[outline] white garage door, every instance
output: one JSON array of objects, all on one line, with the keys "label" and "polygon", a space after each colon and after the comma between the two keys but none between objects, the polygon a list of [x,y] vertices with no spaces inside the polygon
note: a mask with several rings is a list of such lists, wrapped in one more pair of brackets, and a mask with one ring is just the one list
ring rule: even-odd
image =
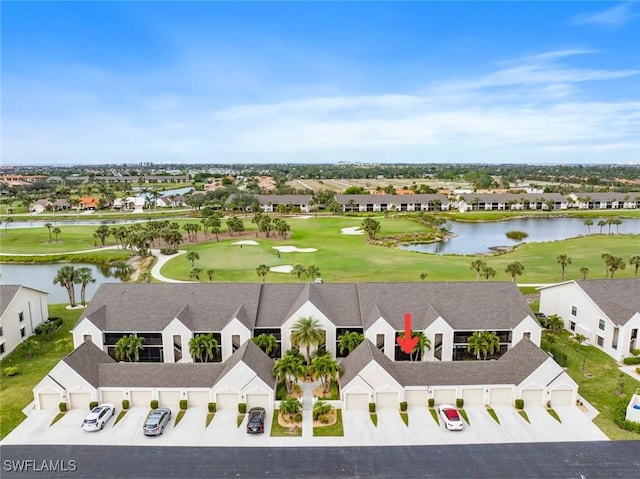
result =
[{"label": "white garage door", "polygon": [[441,389],[434,391],[434,396],[435,404],[450,404],[455,405],[456,391],[455,389]]},{"label": "white garage door", "polygon": [[210,396],[208,391],[189,391],[187,395],[188,401],[188,407],[207,407],[210,400]]},{"label": "white garage door", "polygon": [[395,392],[387,392],[383,393],[376,393],[376,408],[379,409],[388,408],[392,408],[399,409],[399,393]]},{"label": "white garage door", "polygon": [[81,393],[77,392],[75,393],[69,393],[69,400],[70,408],[72,409],[76,408],[89,409],[89,405],[91,401],[91,393]]},{"label": "white garage door", "polygon": [[473,388],[475,389],[463,389],[462,393],[462,397],[464,401],[464,405],[480,405],[484,404],[484,389]]},{"label": "white garage door", "polygon": [[180,391],[159,391],[159,405],[167,407],[178,407],[181,397]]},{"label": "white garage door", "polygon": [[512,395],[512,388],[492,388],[490,391],[490,404],[510,404]]},{"label": "white garage door", "polygon": [[40,393],[39,395],[40,409],[58,409],[61,401],[61,395],[57,393]]},{"label": "white garage door", "polygon": [[114,404],[117,408],[121,407],[122,401],[124,397],[123,391],[118,391],[120,390],[114,391],[101,391],[101,403],[110,403]]},{"label": "white garage door", "polygon": [[248,410],[254,407],[261,407],[266,409],[270,409],[269,398],[269,394],[252,394],[246,394],[247,410]]},{"label": "white garage door", "polygon": [[216,394],[216,407],[218,410],[223,409],[237,409],[239,401],[238,397],[239,398],[237,393],[230,393],[232,394],[226,393],[227,394],[221,393]]},{"label": "white garage door", "polygon": [[152,396],[151,391],[130,391],[130,404],[133,408],[133,406],[139,406],[150,407],[150,404]]},{"label": "white garage door", "polygon": [[406,392],[405,397],[408,406],[427,406],[427,390],[411,390]]},{"label": "white garage door", "polygon": [[528,406],[539,405],[543,404],[543,389],[530,389],[528,390],[523,390],[521,393],[521,399],[523,399],[525,407]]},{"label": "white garage door", "polygon": [[359,393],[351,393],[345,395],[346,409],[368,409],[369,398],[369,394],[363,393],[365,394]]},{"label": "white garage door", "polygon": [[572,390],[555,390],[551,392],[551,403],[552,407],[562,405],[570,405],[572,401]]}]

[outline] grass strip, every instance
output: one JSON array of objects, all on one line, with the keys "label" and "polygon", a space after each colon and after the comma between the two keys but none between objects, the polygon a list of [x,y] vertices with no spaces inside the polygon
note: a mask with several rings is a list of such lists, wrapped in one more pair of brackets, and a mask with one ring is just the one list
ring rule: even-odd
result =
[{"label": "grass strip", "polygon": [[521,410],[517,410],[518,414],[524,418],[524,420],[526,420],[530,425],[530,421],[528,416],[526,412],[527,411]]},{"label": "grass strip", "polygon": [[551,408],[548,408],[546,409],[549,414],[560,423],[562,423],[562,422],[559,416],[555,410]]},{"label": "grass strip", "polygon": [[378,419],[377,413],[370,413],[370,418],[374,426],[377,427]]},{"label": "grass strip", "polygon": [[245,414],[238,414],[237,419],[237,427],[239,428],[244,420],[245,416]]},{"label": "grass strip", "polygon": [[121,410],[116,419],[114,422],[114,426],[126,415],[129,410],[128,409],[126,410]]},{"label": "grass strip", "polygon": [[273,415],[271,433],[270,435],[273,437],[298,437],[302,435],[302,427],[291,427],[281,426],[278,422],[279,409],[275,409]]},{"label": "grass strip", "polygon": [[487,407],[486,409],[490,416],[495,420],[498,425],[500,425],[500,422],[498,417],[496,413],[493,408]]},{"label": "grass strip", "polygon": [[181,409],[178,413],[175,420],[174,427],[176,427],[182,419],[183,418],[186,411]]},{"label": "grass strip", "polygon": [[208,413],[206,417],[206,422],[205,427],[208,427],[215,416],[216,413],[212,412],[210,413]]},{"label": "grass strip", "polygon": [[439,425],[439,420],[437,412],[434,408],[429,408],[430,413],[437,425]]},{"label": "grass strip", "polygon": [[336,409],[337,416],[337,420],[335,424],[329,426],[315,427],[313,429],[313,436],[323,437],[332,436],[344,436],[344,431],[342,417],[341,409]]},{"label": "grass strip", "polygon": [[409,417],[407,412],[400,412],[400,416],[403,421],[407,427],[409,424]]},{"label": "grass strip", "polygon": [[469,425],[470,425],[470,420],[469,420],[467,412],[463,409],[460,409],[458,410],[464,421]]},{"label": "grass strip", "polygon": [[64,417],[66,413],[60,412],[54,418],[50,424],[50,426],[52,426],[57,422],[63,417]]}]

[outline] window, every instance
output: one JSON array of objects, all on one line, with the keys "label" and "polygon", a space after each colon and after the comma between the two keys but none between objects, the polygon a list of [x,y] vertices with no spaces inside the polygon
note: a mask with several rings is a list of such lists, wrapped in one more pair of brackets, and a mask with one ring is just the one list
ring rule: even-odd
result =
[{"label": "window", "polygon": [[0,354],[4,354],[5,350],[5,345],[6,344],[2,343],[0,345]]},{"label": "window", "polygon": [[376,337],[376,345],[379,350],[383,352],[384,352],[385,342],[385,335],[383,334],[377,334]]},{"label": "window", "polygon": [[19,322],[23,322],[24,320],[24,314],[25,313],[21,312],[19,314]]},{"label": "window", "polygon": [[90,334],[84,334],[83,337],[83,341],[86,342],[91,342],[92,340],[92,335]]},{"label": "window", "polygon": [[4,336],[3,335],[3,328],[4,327],[0,326],[0,337]]},{"label": "window", "polygon": [[597,345],[601,347],[603,346],[604,341],[603,337],[597,336]]},{"label": "window", "polygon": [[21,337],[25,337],[26,334],[24,326],[20,331]]},{"label": "window", "polygon": [[531,337],[531,332],[526,332],[524,333],[523,334],[523,338],[529,339],[530,341]]},{"label": "window", "polygon": [[576,328],[576,323],[572,321],[570,321],[570,330],[575,332]]},{"label": "window", "polygon": [[603,331],[605,330],[605,321],[602,319],[600,319],[598,328]]},{"label": "window", "polygon": [[577,316],[577,308],[576,306],[572,306],[571,309],[571,315],[573,316]]}]

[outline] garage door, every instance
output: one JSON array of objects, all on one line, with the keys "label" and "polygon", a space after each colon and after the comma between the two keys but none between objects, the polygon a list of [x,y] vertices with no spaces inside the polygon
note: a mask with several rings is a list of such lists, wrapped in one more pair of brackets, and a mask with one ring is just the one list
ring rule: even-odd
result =
[{"label": "garage door", "polygon": [[236,409],[239,402],[237,393],[231,393],[233,394],[225,393],[227,394],[221,393],[216,394],[216,405],[217,409]]},{"label": "garage door", "polygon": [[130,391],[130,404],[133,408],[133,406],[139,406],[150,407],[151,397],[152,399],[151,391]]},{"label": "garage door", "polygon": [[187,395],[188,401],[188,407],[207,407],[210,400],[210,396],[208,391],[189,391]]},{"label": "garage door", "polygon": [[255,407],[262,407],[266,409],[270,409],[269,398],[269,394],[246,394],[247,410]]},{"label": "garage door", "polygon": [[442,389],[440,390],[434,390],[434,396],[435,404],[455,404],[456,393],[456,389]]},{"label": "garage door", "polygon": [[91,401],[91,393],[81,393],[75,392],[77,393],[69,393],[69,400],[70,408],[72,409],[76,408],[89,409],[89,405]]},{"label": "garage door", "polygon": [[572,390],[555,390],[551,392],[551,402],[552,406],[566,405],[570,405],[572,402]]},{"label": "garage door", "polygon": [[462,393],[462,397],[465,405],[480,405],[484,404],[484,389],[480,388],[481,389],[475,388],[469,389],[463,389]]},{"label": "garage door", "polygon": [[181,397],[180,391],[159,391],[159,405],[169,407],[178,407]]},{"label": "garage door", "polygon": [[543,389],[530,389],[528,390],[523,390],[521,393],[521,399],[523,399],[525,407],[528,406],[539,405],[543,404]]},{"label": "garage door", "polygon": [[40,409],[58,409],[61,401],[61,395],[57,393],[40,393],[39,395]]},{"label": "garage door", "polygon": [[408,406],[427,406],[427,390],[410,390],[412,391],[407,391],[405,396],[406,400]]},{"label": "garage door", "polygon": [[123,392],[118,390],[119,391],[101,391],[101,403],[113,403],[116,407],[120,407],[122,402],[124,398]]},{"label": "garage door", "polygon": [[363,393],[365,394],[359,393],[351,393],[345,395],[346,399],[346,409],[368,409],[369,398],[369,394]]},{"label": "garage door", "polygon": [[399,409],[399,393],[395,392],[387,392],[383,393],[376,393],[376,409],[392,408]]},{"label": "garage door", "polygon": [[512,388],[492,388],[490,391],[490,404],[510,404],[512,395]]}]

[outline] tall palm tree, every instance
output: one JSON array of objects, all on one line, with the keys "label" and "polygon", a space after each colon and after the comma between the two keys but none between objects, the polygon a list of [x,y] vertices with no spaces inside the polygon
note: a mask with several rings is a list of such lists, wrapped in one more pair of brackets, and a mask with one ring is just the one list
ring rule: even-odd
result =
[{"label": "tall palm tree", "polygon": [[102,247],[103,246],[105,246],[106,242],[106,238],[112,233],[107,225],[100,225],[96,230],[95,232],[96,236],[100,239]]},{"label": "tall palm tree", "polygon": [[7,230],[8,224],[14,221],[12,217],[7,217],[4,219],[4,223],[5,235],[7,234]]},{"label": "tall palm tree", "polygon": [[199,281],[201,281],[200,280],[199,276],[202,270],[202,268],[194,267],[190,270],[190,275],[189,273],[190,278],[194,278]]},{"label": "tall palm tree", "polygon": [[24,349],[27,358],[31,359],[33,358],[33,354],[34,352],[39,350],[40,348],[40,344],[37,340],[33,339],[28,339],[21,343],[21,348]]},{"label": "tall palm tree", "polygon": [[92,274],[92,270],[88,267],[82,267],[76,270],[75,283],[81,285],[81,293],[80,291],[82,305],[86,307],[86,288],[89,283],[95,283],[96,281]]},{"label": "tall palm tree", "polygon": [[74,287],[76,275],[76,271],[74,267],[69,265],[65,265],[57,271],[57,273],[53,280],[54,285],[60,284],[62,286],[67,290],[69,298],[69,303],[71,307],[76,307],[75,294],[75,287]]},{"label": "tall palm tree", "polygon": [[484,339],[479,331],[475,331],[468,339],[467,351],[475,355],[478,360],[481,358],[481,355],[484,351]]},{"label": "tall palm tree", "polygon": [[344,354],[345,349],[350,354],[358,345],[364,341],[364,334],[360,333],[356,331],[347,331],[338,338],[340,354]]},{"label": "tall palm tree", "polygon": [[610,264],[613,257],[608,253],[602,253],[601,255],[601,259],[603,259],[605,263],[605,279],[609,278],[608,277],[608,273]]},{"label": "tall palm tree", "polygon": [[593,224],[593,221],[591,219],[587,219],[584,221],[584,225],[587,226],[588,231],[587,234],[588,236],[590,233],[590,228]]},{"label": "tall palm tree", "polygon": [[483,342],[483,346],[484,358],[486,360],[488,354],[492,354],[495,352],[499,351],[500,346],[500,342],[499,338],[495,332],[486,331],[482,331],[481,336]]},{"label": "tall palm tree", "polygon": [[49,235],[49,242],[50,244],[52,240],[51,231],[53,224],[49,222],[46,222],[44,226],[48,229]]},{"label": "tall palm tree", "polygon": [[212,333],[207,334],[202,334],[195,336],[189,340],[189,354],[198,362],[208,362],[214,359],[214,352],[219,351],[219,346],[218,341],[214,338]]},{"label": "tall palm tree", "polygon": [[121,360],[134,361],[138,361],[140,352],[144,349],[144,337],[137,336],[135,333],[127,336],[124,336],[118,340],[115,346],[115,351],[116,359]]},{"label": "tall palm tree", "polygon": [[611,280],[612,278],[613,280],[614,274],[617,270],[623,270],[626,268],[626,264],[622,258],[620,257],[613,256],[611,259],[609,266],[610,276]]},{"label": "tall palm tree", "polygon": [[310,352],[311,348],[319,346],[326,339],[325,331],[321,326],[318,320],[312,317],[300,317],[293,326],[291,334],[291,342],[294,347],[304,347],[306,351],[306,362],[309,366],[311,358]]},{"label": "tall palm tree", "polygon": [[597,225],[600,229],[599,234],[602,234],[602,231],[603,227],[607,225],[607,221],[605,220],[599,220],[597,223]]},{"label": "tall palm tree", "polygon": [[482,270],[482,274],[486,281],[487,280],[490,278],[495,277],[496,273],[496,271],[491,267],[485,265]]},{"label": "tall palm tree", "polygon": [[522,274],[524,270],[524,266],[520,263],[516,261],[517,262],[512,262],[508,264],[507,265],[505,271],[511,275],[513,281],[515,282],[517,276]]},{"label": "tall palm tree", "polygon": [[268,355],[269,355],[276,350],[278,346],[278,342],[276,337],[272,334],[267,334],[263,333],[251,339],[253,342]]},{"label": "tall palm tree", "polygon": [[191,262],[192,269],[194,266],[195,261],[199,259],[200,257],[199,253],[196,251],[190,251],[186,253],[185,257],[187,260]]},{"label": "tall palm tree", "polygon": [[637,278],[638,276],[638,271],[640,267],[640,255],[635,255],[630,258],[629,263],[630,265],[635,266],[635,268],[634,277]]},{"label": "tall palm tree", "polygon": [[261,277],[262,277],[262,280],[263,284],[266,280],[266,277],[269,271],[269,267],[268,266],[264,264],[260,264],[256,269],[256,274]]},{"label": "tall palm tree", "polygon": [[286,354],[275,362],[272,372],[278,382],[284,382],[286,389],[288,395],[292,393],[298,377],[304,376],[306,371],[302,359],[294,354]]},{"label": "tall palm tree", "polygon": [[301,276],[306,273],[306,268],[301,264],[295,264],[292,269],[291,274],[296,276],[298,281],[299,282],[300,282]]},{"label": "tall palm tree", "polygon": [[487,266],[485,262],[484,261],[480,259],[475,259],[477,260],[472,261],[470,268],[476,271],[477,275],[477,280],[480,280],[480,276],[483,269]]},{"label": "tall palm tree", "polygon": [[318,267],[314,265],[311,265],[307,267],[306,272],[307,276],[309,277],[312,282],[321,275],[320,271],[319,267]]},{"label": "tall palm tree", "polygon": [[310,367],[310,372],[320,379],[325,394],[330,391],[332,381],[334,380],[339,370],[339,366],[337,361],[333,360],[329,354],[314,358]]},{"label": "tall palm tree", "polygon": [[561,267],[561,281],[564,281],[565,277],[565,269],[567,265],[571,264],[572,260],[568,255],[565,254],[561,254],[556,257],[558,265],[559,263]]},{"label": "tall palm tree", "polygon": [[[422,331],[411,331],[411,337],[414,338],[418,337],[418,341],[414,347],[409,354],[410,361],[415,361],[421,359],[423,355],[425,350],[431,350],[431,345],[430,341]],[[403,331],[399,336],[404,340],[405,338],[405,333]]]},{"label": "tall palm tree", "polygon": [[206,270],[206,273],[210,282],[212,282],[214,278],[215,269],[210,268]]},{"label": "tall palm tree", "polygon": [[55,236],[55,241],[57,244],[58,240],[58,235],[60,234],[61,230],[59,227],[54,227],[52,230],[52,231]]},{"label": "tall palm tree", "polygon": [[584,266],[579,269],[579,270],[582,275],[582,279],[585,280],[587,279],[587,276],[589,272],[589,268]]}]

